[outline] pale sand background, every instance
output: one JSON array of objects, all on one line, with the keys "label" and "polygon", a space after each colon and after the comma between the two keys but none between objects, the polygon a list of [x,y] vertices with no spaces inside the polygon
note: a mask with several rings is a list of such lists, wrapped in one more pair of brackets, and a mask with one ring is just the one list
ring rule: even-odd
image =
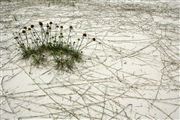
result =
[{"label": "pale sand background", "polygon": [[[14,0],[13,2],[1,1],[0,4],[0,55],[1,63],[0,72],[0,80],[1,84],[0,91],[0,116],[1,120],[25,119],[30,119],[37,120],[41,118],[45,120],[49,118],[52,119],[72,120],[76,119],[85,120],[136,120],[167,120],[171,119],[176,120],[180,120],[179,113],[180,100],[179,93],[180,88],[179,77],[179,35],[179,1],[126,1],[111,0],[91,1],[89,0],[73,2],[52,3],[45,0],[19,1]],[[39,68],[32,67],[29,62],[20,60],[20,56],[13,39],[12,33],[20,30],[23,26],[27,26],[33,24],[37,25],[38,21],[48,22],[51,21],[62,24],[67,28],[70,24],[74,26],[74,33],[77,33],[76,37],[80,37],[81,33],[87,32],[89,39],[94,37],[98,40],[83,49],[85,63],[78,64],[73,73],[63,73],[60,71],[54,70],[52,66],[42,66]]]}]

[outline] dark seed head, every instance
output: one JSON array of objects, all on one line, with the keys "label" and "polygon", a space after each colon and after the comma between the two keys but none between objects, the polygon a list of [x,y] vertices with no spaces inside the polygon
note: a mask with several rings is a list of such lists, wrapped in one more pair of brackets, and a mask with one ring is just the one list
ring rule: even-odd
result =
[{"label": "dark seed head", "polygon": [[25,29],[24,31],[23,29],[22,33],[26,33]]},{"label": "dark seed head", "polygon": [[34,28],[34,25],[31,25],[31,28]]},{"label": "dark seed head", "polygon": [[14,39],[18,39],[17,35],[15,38],[14,36]]},{"label": "dark seed head", "polygon": [[46,32],[47,36],[49,33],[50,32]]},{"label": "dark seed head", "polygon": [[28,28],[29,32],[31,29],[32,28]]},{"label": "dark seed head", "polygon": [[59,36],[59,38],[63,38],[63,36]]},{"label": "dark seed head", "polygon": [[51,30],[51,27],[48,28]]},{"label": "dark seed head", "polygon": [[71,31],[73,28],[72,26],[69,27]]},{"label": "dark seed head", "polygon": [[49,24],[47,24],[46,27],[49,28]]},{"label": "dark seed head", "polygon": [[42,21],[41,23],[40,21],[39,24],[42,28],[43,24]]},{"label": "dark seed head", "polygon": [[25,31],[27,28],[28,27],[24,27]]},{"label": "dark seed head", "polygon": [[58,24],[56,27],[57,28],[59,28]]},{"label": "dark seed head", "polygon": [[63,29],[63,26],[60,26],[61,29]]},{"label": "dark seed head", "polygon": [[24,46],[24,43],[21,43],[21,46]]},{"label": "dark seed head", "polygon": [[86,37],[88,35],[85,33],[84,32],[83,37]]},{"label": "dark seed head", "polygon": [[49,24],[53,24],[51,21]]},{"label": "dark seed head", "polygon": [[96,39],[94,38],[91,40],[96,41]]}]

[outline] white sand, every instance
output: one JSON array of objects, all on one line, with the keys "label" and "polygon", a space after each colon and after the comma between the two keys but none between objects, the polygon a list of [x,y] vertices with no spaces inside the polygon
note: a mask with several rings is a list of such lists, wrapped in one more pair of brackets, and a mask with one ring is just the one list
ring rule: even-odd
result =
[{"label": "white sand", "polygon": [[[1,65],[0,82],[1,80],[0,95],[0,116],[1,120],[26,119],[36,120],[40,119],[44,120],[48,119],[73,120],[77,119],[84,120],[133,120],[137,119],[142,120],[167,120],[171,119],[176,120],[180,119],[179,114],[180,99],[179,94],[180,87],[178,70],[180,66],[179,57],[179,21],[178,8],[175,4],[171,5],[171,2],[135,2],[132,6],[121,1],[91,2],[85,1],[74,4],[76,6],[60,5],[48,4],[27,4],[20,2],[0,2],[1,11],[0,15],[0,36],[1,42],[0,47],[1,53],[0,57]],[[52,66],[41,66],[38,68],[31,66],[29,62],[20,60],[20,55],[13,39],[12,33],[19,30],[24,26],[38,23],[38,21],[47,22],[51,21],[62,25],[67,28],[70,25],[74,26],[74,32],[78,35],[75,37],[79,37],[85,32],[89,35],[87,41],[94,37],[98,40],[87,46],[83,49],[84,54],[83,58],[85,62],[78,64],[76,69],[72,73],[68,73],[55,70]]]}]

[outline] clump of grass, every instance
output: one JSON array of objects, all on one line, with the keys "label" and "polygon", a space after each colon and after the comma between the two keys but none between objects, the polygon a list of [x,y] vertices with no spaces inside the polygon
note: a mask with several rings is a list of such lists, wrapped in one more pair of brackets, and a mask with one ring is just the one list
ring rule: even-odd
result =
[{"label": "clump of grass", "polygon": [[[81,50],[90,43],[91,43],[91,41],[86,43],[83,47],[83,41],[87,38],[87,34],[85,32],[82,36],[82,38],[77,40],[77,41],[73,40],[71,34],[73,30],[73,26],[69,26],[68,30],[68,34],[67,37],[64,37],[64,27],[59,25],[52,22],[50,22],[45,25],[41,22],[39,22],[39,30],[34,26],[36,25],[32,25],[28,27],[24,27],[19,33],[16,33],[15,39],[20,50],[21,51],[22,59],[32,61],[33,65],[37,66],[41,65],[45,65],[52,64],[47,61],[53,61],[54,64],[55,62],[55,68],[60,70],[67,71],[72,71],[75,66],[76,63],[79,63],[83,61],[83,55]],[[91,40],[93,41],[96,39],[94,38]]]}]

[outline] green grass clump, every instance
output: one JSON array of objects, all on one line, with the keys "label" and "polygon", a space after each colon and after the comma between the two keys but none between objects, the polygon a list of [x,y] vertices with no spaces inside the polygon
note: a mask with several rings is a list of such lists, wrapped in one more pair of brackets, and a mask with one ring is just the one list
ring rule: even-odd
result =
[{"label": "green grass clump", "polygon": [[[14,38],[17,42],[18,47],[21,51],[22,59],[32,61],[32,64],[36,66],[43,65],[48,65],[52,63],[52,60],[54,64],[55,62],[55,68],[60,70],[67,71],[72,71],[75,66],[76,63],[79,63],[83,61],[82,54],[81,48],[84,48],[83,44],[82,44],[84,40],[87,36],[86,33],[83,34],[81,39],[79,39],[75,41],[73,40],[71,35],[73,28],[72,26],[69,27],[68,36],[64,38],[63,31],[63,26],[59,26],[56,24],[51,23],[53,22],[47,23],[46,27],[42,22],[39,22],[39,26],[40,30],[35,29],[34,24],[29,27],[24,27],[22,31],[16,34],[15,38]],[[89,41],[86,45],[90,43]],[[94,42],[95,38],[93,38]]]}]

